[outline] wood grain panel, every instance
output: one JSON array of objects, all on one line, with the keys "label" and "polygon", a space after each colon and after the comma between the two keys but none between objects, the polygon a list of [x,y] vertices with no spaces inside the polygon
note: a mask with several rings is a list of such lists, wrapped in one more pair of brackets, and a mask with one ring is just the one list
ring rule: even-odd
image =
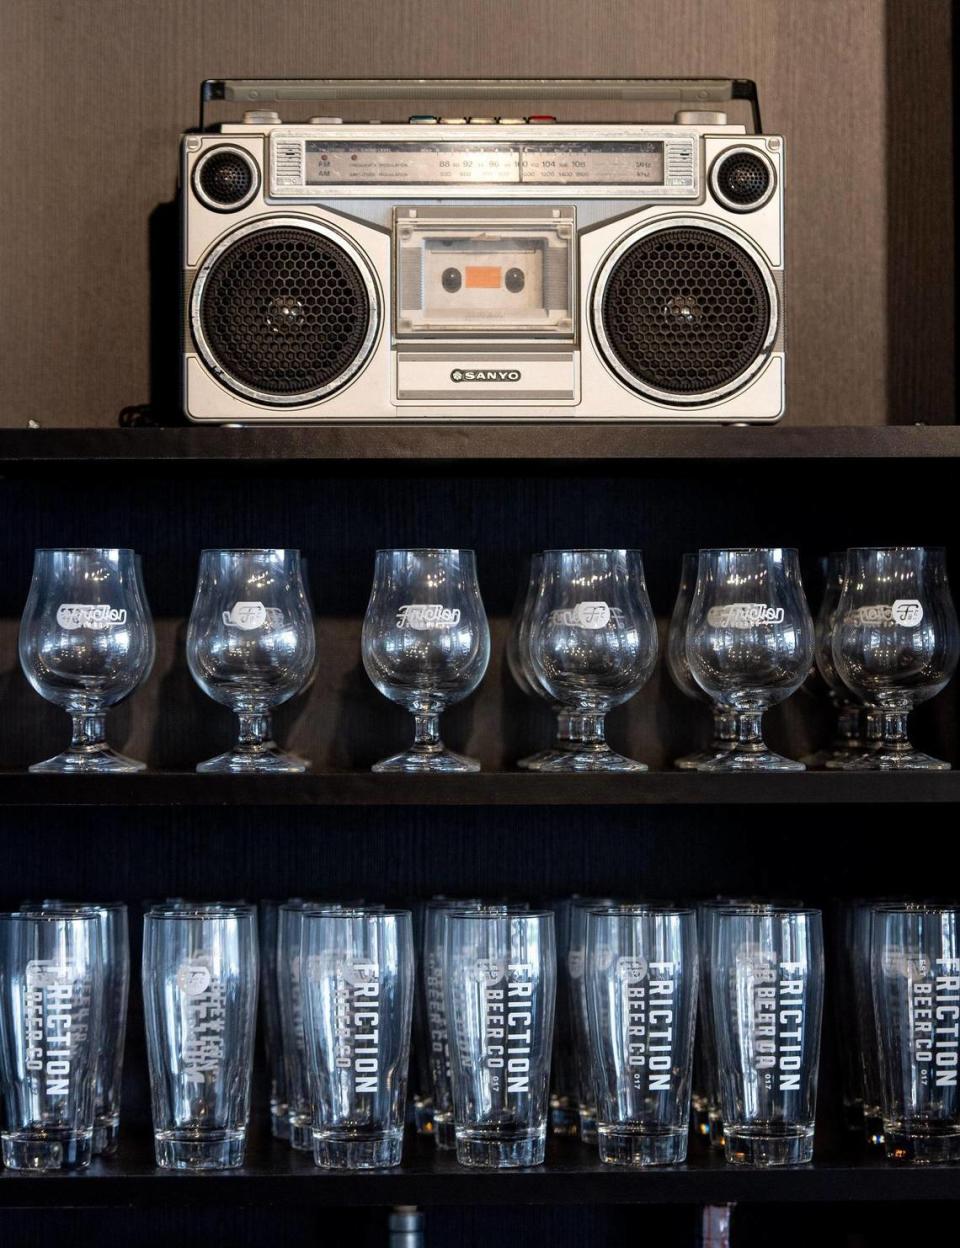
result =
[{"label": "wood grain panel", "polygon": [[[739,74],[758,78],[767,129],[787,135],[789,420],[798,423],[880,423],[909,417],[900,399],[890,413],[886,364],[888,301],[885,5],[879,0],[619,0],[587,8],[570,0],[444,0],[383,4],[376,0],[203,0],[101,0],[95,5],[66,0],[5,0],[0,45],[0,107],[5,120],[5,176],[0,182],[3,368],[0,383],[0,424],[111,425],[124,405],[176,399],[176,228],[173,210],[177,135],[195,121],[198,82],[208,75],[521,75]],[[913,60],[924,59],[926,89],[947,99],[949,88],[942,50],[949,23],[948,0],[908,4]],[[932,314],[914,350],[913,375],[923,378],[927,358],[943,361],[951,326]],[[915,131],[939,178],[949,158],[949,138],[940,127]],[[923,219],[934,255],[951,222],[931,210]],[[896,215],[902,226],[925,189],[910,185],[897,194]],[[897,291],[910,283],[909,263],[894,270]]]}]

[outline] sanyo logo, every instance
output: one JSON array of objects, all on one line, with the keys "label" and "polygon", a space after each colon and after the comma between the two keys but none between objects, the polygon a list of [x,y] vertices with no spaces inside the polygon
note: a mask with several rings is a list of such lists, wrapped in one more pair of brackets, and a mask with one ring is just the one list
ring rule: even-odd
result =
[{"label": "sanyo logo", "polygon": [[521,378],[521,371],[514,369],[453,369],[450,374],[450,378],[454,383],[469,382],[489,382],[502,383],[519,382]]}]

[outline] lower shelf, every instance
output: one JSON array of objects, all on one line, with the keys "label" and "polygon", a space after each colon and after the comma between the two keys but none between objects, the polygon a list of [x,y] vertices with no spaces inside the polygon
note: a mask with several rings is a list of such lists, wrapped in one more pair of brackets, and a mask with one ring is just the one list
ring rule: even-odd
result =
[{"label": "lower shelf", "polygon": [[209,1205],[389,1206],[634,1204],[706,1205],[733,1202],[853,1202],[960,1200],[960,1169],[948,1167],[901,1167],[878,1159],[829,1157],[803,1168],[757,1171],[731,1167],[697,1143],[686,1166],[633,1172],[601,1166],[592,1150],[573,1141],[552,1141],[545,1167],[519,1171],[472,1171],[459,1167],[451,1154],[438,1152],[430,1141],[409,1138],[403,1165],[395,1169],[362,1173],[320,1172],[306,1155],[295,1153],[262,1132],[254,1133],[243,1170],[204,1174],[173,1174],[155,1169],[149,1131],[130,1129],[117,1159],[97,1162],[84,1174],[0,1174],[0,1207],[157,1207]]}]

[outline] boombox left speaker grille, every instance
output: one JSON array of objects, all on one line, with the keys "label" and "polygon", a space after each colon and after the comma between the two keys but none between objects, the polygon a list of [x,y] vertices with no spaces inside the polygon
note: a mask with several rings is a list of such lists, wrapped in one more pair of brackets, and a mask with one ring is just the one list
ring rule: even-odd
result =
[{"label": "boombox left speaker grille", "polygon": [[370,275],[362,270],[363,258],[348,255],[347,246],[326,229],[313,223],[279,224],[246,226],[219,246],[202,267],[195,286],[191,309],[194,332],[202,353],[219,377],[241,393],[273,403],[303,403],[340,387],[361,368],[374,339],[378,321],[376,290]]},{"label": "boombox left speaker grille", "polygon": [[740,242],[721,231],[698,224],[673,225],[647,231],[615,252],[601,273],[594,308],[594,325],[603,355],[621,378],[642,392],[677,403],[700,402],[736,388],[757,368],[773,336],[776,296],[771,276]]}]

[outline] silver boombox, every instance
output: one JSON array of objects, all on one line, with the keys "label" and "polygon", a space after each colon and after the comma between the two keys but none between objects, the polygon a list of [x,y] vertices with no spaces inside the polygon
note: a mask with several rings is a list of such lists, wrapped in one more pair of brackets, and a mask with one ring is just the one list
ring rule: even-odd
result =
[{"label": "silver boombox", "polygon": [[[204,84],[200,129],[182,138],[184,327],[183,382],[186,414],[201,422],[511,421],[527,420],[775,422],[784,411],[783,282],[783,139],[762,134],[755,90],[747,80],[209,81]],[[579,99],[684,103],[671,122],[574,124],[548,116],[412,116],[403,121],[349,122],[330,115],[286,125],[272,108],[303,100],[392,102],[454,99],[493,113],[505,102]],[[243,120],[209,126],[203,120],[213,101],[244,102]],[[718,106],[735,99],[750,102],[753,125],[731,124]]]}]

